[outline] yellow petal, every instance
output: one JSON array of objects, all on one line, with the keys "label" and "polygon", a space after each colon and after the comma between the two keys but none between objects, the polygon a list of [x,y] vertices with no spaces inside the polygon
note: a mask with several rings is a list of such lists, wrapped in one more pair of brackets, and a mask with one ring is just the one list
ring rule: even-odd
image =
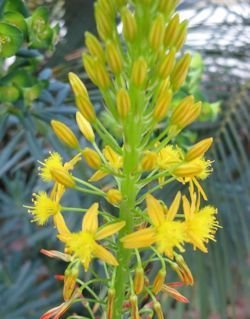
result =
[{"label": "yellow petal", "polygon": [[121,241],[122,241],[125,248],[142,248],[151,246],[155,241],[155,230],[152,228],[147,228],[140,230],[130,234],[122,238]]},{"label": "yellow petal", "polygon": [[161,225],[164,221],[165,217],[163,208],[157,199],[152,196],[151,194],[147,194],[146,200],[147,206],[147,211],[149,216],[151,220],[153,225],[156,226],[156,227]]},{"label": "yellow petal", "polygon": [[118,263],[115,257],[106,249],[103,246],[99,245],[96,242],[94,249],[94,253],[95,257],[97,257],[107,263],[114,266],[118,266]]},{"label": "yellow petal", "polygon": [[83,219],[82,226],[82,230],[83,230],[90,233],[95,234],[98,228],[98,207],[99,207],[98,203],[94,203],[87,211]]},{"label": "yellow petal", "polygon": [[172,221],[175,217],[180,205],[181,196],[181,192],[178,192],[176,196],[168,210],[167,216],[167,220]]},{"label": "yellow petal", "polygon": [[183,208],[186,221],[187,220],[189,220],[191,216],[191,209],[190,204],[186,196],[182,196],[183,204]]},{"label": "yellow petal", "polygon": [[63,235],[71,233],[70,232],[67,226],[61,213],[60,212],[55,215],[54,216],[54,222],[55,226],[57,229],[59,233],[59,234]]},{"label": "yellow petal", "polygon": [[119,230],[125,226],[125,222],[123,221],[115,223],[105,226],[96,232],[95,238],[96,240],[100,240],[104,238],[108,237],[119,231]]},{"label": "yellow petal", "polygon": [[109,174],[101,170],[97,170],[89,179],[88,181],[90,182],[94,182],[98,181],[102,179]]}]

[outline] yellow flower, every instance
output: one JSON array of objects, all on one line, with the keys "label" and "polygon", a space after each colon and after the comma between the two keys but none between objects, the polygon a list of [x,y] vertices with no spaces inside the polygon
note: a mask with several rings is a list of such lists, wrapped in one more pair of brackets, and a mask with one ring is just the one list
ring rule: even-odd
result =
[{"label": "yellow flower", "polygon": [[44,192],[40,192],[37,194],[33,194],[33,198],[32,201],[35,205],[32,207],[27,207],[29,208],[29,212],[34,216],[33,221],[34,221],[39,225],[44,225],[51,216],[55,216],[56,214],[60,213],[60,206],[58,202],[54,201]]},{"label": "yellow flower", "polygon": [[76,259],[79,259],[83,265],[86,272],[88,270],[91,260],[95,257],[99,258],[103,261],[111,265],[116,266],[118,265],[116,258],[107,250],[102,246],[97,243],[97,240],[100,240],[112,235],[120,230],[126,224],[123,221],[110,224],[98,229],[98,204],[94,203],[88,210],[85,215],[83,219],[82,226],[82,231],[75,233],[67,232],[63,231],[58,235],[59,239],[66,244],[66,247]]},{"label": "yellow flower", "polygon": [[63,162],[61,157],[59,153],[55,152],[54,152],[50,154],[50,156],[43,162],[39,162],[42,166],[43,167],[39,167],[39,174],[44,182],[49,182],[53,180],[54,180],[52,175],[51,174],[51,170],[56,169],[63,169]]},{"label": "yellow flower", "polygon": [[204,245],[207,244],[209,240],[215,241],[215,234],[217,230],[220,226],[216,218],[217,211],[214,207],[210,206],[206,206],[200,210],[196,203],[196,195],[192,193],[191,198],[191,204],[188,200],[185,195],[183,198],[183,206],[185,217],[185,221],[184,225],[185,229],[185,241],[189,242],[189,243],[193,244],[194,248],[197,248],[206,253],[208,248]]},{"label": "yellow flower", "polygon": [[177,212],[180,204],[181,195],[179,191],[176,196],[169,209],[166,210],[166,214],[164,209],[158,200],[152,196],[153,195],[148,194],[146,199],[147,205],[147,212],[151,221],[152,227],[139,230],[122,238],[121,240],[123,243],[125,248],[142,248],[151,246],[152,244],[156,244],[157,249],[160,253],[164,253],[167,257],[173,258],[174,248],[177,247],[180,251],[184,251],[182,247],[184,240],[184,224],[178,221],[174,221]]},{"label": "yellow flower", "polygon": [[157,155],[157,164],[160,169],[169,170],[175,166],[182,161],[182,154],[181,149],[180,149],[176,147],[175,149],[172,145],[168,145],[160,150]]},{"label": "yellow flower", "polygon": [[103,149],[103,153],[109,164],[113,169],[118,170],[123,167],[123,161],[122,157],[118,154],[108,145]]}]

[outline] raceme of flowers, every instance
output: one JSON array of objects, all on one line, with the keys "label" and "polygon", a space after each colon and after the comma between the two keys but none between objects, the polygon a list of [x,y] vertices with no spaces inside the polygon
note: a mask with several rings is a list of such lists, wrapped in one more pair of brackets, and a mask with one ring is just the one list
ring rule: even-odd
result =
[{"label": "raceme of flowers", "polygon": [[[56,135],[75,154],[66,162],[59,153],[52,151],[47,158],[40,163],[39,174],[41,179],[52,187],[50,192],[40,191],[33,195],[33,205],[27,206],[34,222],[41,227],[52,221],[58,234],[58,239],[64,246],[64,252],[41,250],[48,256],[64,260],[67,265],[65,273],[61,278],[64,282],[63,294],[65,302],[44,314],[41,319],[58,318],[75,302],[82,302],[92,319],[103,313],[110,319],[120,319],[129,315],[132,319],[152,317],[153,313],[159,318],[164,318],[159,296],[166,294],[181,302],[188,303],[187,299],[176,289],[183,285],[194,285],[193,274],[182,256],[188,246],[206,253],[208,241],[215,241],[215,234],[219,227],[216,208],[205,203],[208,197],[201,185],[202,180],[206,179],[212,171],[212,162],[204,157],[212,142],[212,138],[206,138],[189,147],[178,143],[176,137],[199,117],[203,104],[188,95],[176,104],[175,97],[186,78],[191,59],[190,53],[182,53],[187,31],[187,21],[181,21],[175,10],[178,0],[141,1],[111,0],[98,0],[95,4],[95,17],[99,38],[88,32],[84,35],[87,52],[83,52],[83,65],[91,81],[99,88],[105,110],[123,132],[119,138],[112,135],[110,129],[97,115],[85,85],[75,73],[69,73],[69,79],[75,98],[77,108],[76,121],[79,130],[76,134],[64,123],[53,119],[51,125]],[[64,195],[70,190],[105,200],[114,207],[112,213],[103,209],[96,200],[90,207],[67,207],[64,203]],[[81,278],[83,272],[91,272],[94,258],[104,267],[105,278],[94,272],[90,281],[84,282]],[[82,214],[82,225],[76,229],[69,229],[65,217],[76,212]],[[90,174],[86,179],[77,172],[77,166],[83,162],[89,167]],[[177,181],[181,189],[172,197],[168,196],[167,185]],[[168,269],[174,270],[180,282],[166,282]],[[153,264],[159,268],[154,277],[144,270]],[[163,188],[168,205],[157,197],[156,192]],[[83,148],[78,138],[81,134],[89,145]],[[95,282],[102,286],[100,297],[94,286]],[[117,20],[122,26],[122,33],[117,26]],[[90,297],[85,297],[85,289]]]}]

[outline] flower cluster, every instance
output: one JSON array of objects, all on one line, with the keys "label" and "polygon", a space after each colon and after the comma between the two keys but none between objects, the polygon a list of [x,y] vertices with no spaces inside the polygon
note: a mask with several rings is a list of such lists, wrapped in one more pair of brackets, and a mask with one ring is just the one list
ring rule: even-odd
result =
[{"label": "flower cluster", "polygon": [[[191,59],[189,53],[181,54],[187,31],[187,21],[180,21],[179,15],[174,13],[178,0],[132,0],[98,0],[95,4],[95,16],[99,38],[87,32],[85,41],[88,52],[83,53],[83,65],[89,77],[101,92],[105,109],[121,129],[122,135],[116,139],[110,132],[109,127],[98,118],[86,87],[76,74],[70,72],[69,79],[77,105],[76,120],[79,131],[77,135],[63,122],[52,120],[51,125],[58,138],[76,153],[71,160],[64,162],[60,154],[53,152],[41,164],[39,171],[42,181],[53,184],[50,194],[40,192],[33,197],[33,206],[28,206],[34,221],[41,225],[52,219],[60,240],[65,246],[65,252],[43,250],[43,254],[61,259],[68,263],[63,279],[64,283],[63,295],[66,302],[60,306],[45,314],[42,318],[59,318],[63,310],[76,301],[82,301],[93,319],[101,306],[108,319],[121,319],[127,312],[134,319],[155,313],[158,318],[164,318],[159,298],[160,294],[167,294],[181,302],[189,302],[175,287],[183,285],[193,285],[194,280],[191,272],[182,255],[188,245],[207,253],[208,241],[215,241],[215,233],[220,226],[216,218],[217,210],[210,205],[202,206],[207,197],[200,183],[211,173],[211,162],[204,157],[212,142],[212,138],[206,138],[190,147],[178,144],[176,138],[184,129],[198,118],[203,104],[192,96],[185,96],[179,103],[175,103],[175,95],[185,80]],[[116,215],[100,210],[97,201],[88,208],[63,206],[63,195],[69,189],[102,198],[115,207]],[[174,181],[187,186],[188,191],[178,192],[169,205],[155,197],[155,192]],[[101,278],[94,272],[94,279],[84,283],[80,278],[80,268],[88,272],[93,258],[100,259],[105,269],[106,278]],[[76,212],[83,213],[81,229],[71,232],[65,221],[65,215]],[[77,174],[75,168],[83,160],[91,172],[87,180]],[[104,304],[92,287],[95,282],[106,283]],[[165,283],[168,267],[175,271],[180,281],[176,283]],[[159,270],[153,277],[144,269],[153,263]],[[80,133],[89,144],[83,149],[78,137]],[[85,288],[92,295],[91,299],[83,297]],[[100,215],[101,227],[97,226]],[[100,187],[107,182],[109,186]],[[117,26],[117,20],[123,28]],[[151,254],[145,253],[147,249]]]}]

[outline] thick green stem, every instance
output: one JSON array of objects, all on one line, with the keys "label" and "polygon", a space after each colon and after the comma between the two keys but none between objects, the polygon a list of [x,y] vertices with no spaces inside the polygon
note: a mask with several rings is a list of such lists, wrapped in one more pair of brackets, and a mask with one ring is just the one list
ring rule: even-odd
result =
[{"label": "thick green stem", "polygon": [[[123,198],[120,208],[120,218],[126,222],[125,227],[121,231],[119,235],[119,239],[133,231],[133,217],[132,212],[136,204],[136,199],[138,191],[137,186],[137,178],[136,169],[138,165],[139,153],[138,147],[138,143],[139,135],[138,128],[132,120],[130,128],[130,132],[129,137],[125,145],[124,154],[124,177],[121,183],[121,191]],[[116,295],[114,309],[114,315],[112,319],[122,319],[122,306],[125,299],[126,286],[128,282],[130,273],[129,269],[131,257],[131,251],[124,248],[119,240],[118,245],[118,251],[117,256],[119,264],[116,272],[115,287]]]}]

